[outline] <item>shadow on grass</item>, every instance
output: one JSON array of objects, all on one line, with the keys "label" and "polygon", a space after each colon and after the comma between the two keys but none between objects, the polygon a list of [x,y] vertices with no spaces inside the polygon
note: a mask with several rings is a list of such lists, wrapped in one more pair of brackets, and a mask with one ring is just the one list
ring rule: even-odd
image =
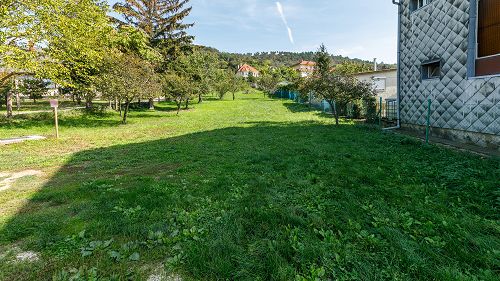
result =
[{"label": "shadow on grass", "polygon": [[[59,125],[62,127],[79,127],[83,128],[106,127],[117,126],[121,124],[119,118],[110,113],[87,113],[84,111],[73,111],[69,112],[62,112],[59,116]],[[0,119],[0,126],[9,129],[21,128],[25,129],[44,126],[52,126],[54,123],[54,117],[53,113],[35,113],[37,114],[18,115],[9,120],[5,118]]]},{"label": "shadow on grass", "polygon": [[[76,111],[65,112],[61,112],[59,116],[59,126],[64,127],[90,128],[105,127],[113,127],[121,125],[121,118],[118,113],[113,111],[101,112],[88,112],[84,110],[74,110]],[[10,120],[6,118],[0,118],[0,126],[7,129],[26,129],[47,126],[53,126],[54,122],[54,117],[53,113],[34,113],[30,114],[13,116]],[[157,112],[149,110],[131,110],[130,113],[129,120],[149,118],[165,118],[167,115]]]},{"label": "shadow on grass", "polygon": [[493,280],[498,260],[494,251],[500,247],[498,204],[498,160],[486,160],[433,147],[424,147],[403,137],[353,126],[334,127],[309,122],[291,124],[267,123],[248,128],[228,128],[154,141],[78,152],[0,229],[0,246],[17,245],[25,249],[41,252],[41,260],[28,266],[18,263],[0,263],[5,280],[46,280],[56,273],[66,276],[62,269],[95,267],[100,278],[114,276],[123,279],[145,280],[152,266],[164,263],[167,269],[201,280],[292,280],[299,276],[310,279],[343,277],[363,280],[402,279],[423,280],[473,276],[486,280]]}]

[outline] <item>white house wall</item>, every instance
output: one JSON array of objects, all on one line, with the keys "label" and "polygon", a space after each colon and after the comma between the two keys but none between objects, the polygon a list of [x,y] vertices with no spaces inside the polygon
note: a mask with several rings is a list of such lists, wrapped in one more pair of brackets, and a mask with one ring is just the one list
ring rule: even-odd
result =
[{"label": "white house wall", "polygon": [[382,97],[384,100],[388,99],[397,98],[397,70],[391,71],[383,71],[366,73],[356,74],[355,77],[360,81],[371,83],[373,83],[373,78],[385,78],[385,91],[377,91],[377,97]]}]

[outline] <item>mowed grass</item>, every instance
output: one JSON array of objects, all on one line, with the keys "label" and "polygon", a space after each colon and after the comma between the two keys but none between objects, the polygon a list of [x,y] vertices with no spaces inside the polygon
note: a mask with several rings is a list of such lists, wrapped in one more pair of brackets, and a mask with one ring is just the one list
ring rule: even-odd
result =
[{"label": "mowed grass", "polygon": [[[162,273],[171,278],[179,276],[184,280],[499,280],[500,268],[500,161],[438,147],[422,145],[419,141],[369,127],[345,123],[334,127],[331,118],[289,101],[264,98],[261,94],[237,95],[237,100],[207,101],[177,115],[168,104],[160,104],[155,111],[132,112],[128,125],[121,125],[117,114],[87,115],[76,112],[66,113],[61,116],[61,138],[0,147],[0,172],[15,172],[31,169],[43,171],[43,175],[18,179],[8,190],[0,191],[0,280],[147,280],[150,275]],[[52,135],[52,121],[38,121],[42,116],[1,123],[0,138],[36,133]],[[38,253],[40,259],[30,262],[16,261],[16,254],[26,251]]]}]

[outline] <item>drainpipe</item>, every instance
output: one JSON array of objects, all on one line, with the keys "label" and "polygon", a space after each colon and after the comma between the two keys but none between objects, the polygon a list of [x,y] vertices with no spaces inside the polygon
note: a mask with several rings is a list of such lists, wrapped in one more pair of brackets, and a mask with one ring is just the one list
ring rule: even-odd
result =
[{"label": "drainpipe", "polygon": [[401,78],[401,59],[400,61],[401,53],[401,20],[402,6],[401,1],[392,0],[393,5],[398,5],[398,34],[397,41],[398,39],[397,56],[397,124],[395,127],[385,128],[383,129],[386,130],[398,129],[401,127],[400,120],[400,102],[401,82],[400,84]]}]

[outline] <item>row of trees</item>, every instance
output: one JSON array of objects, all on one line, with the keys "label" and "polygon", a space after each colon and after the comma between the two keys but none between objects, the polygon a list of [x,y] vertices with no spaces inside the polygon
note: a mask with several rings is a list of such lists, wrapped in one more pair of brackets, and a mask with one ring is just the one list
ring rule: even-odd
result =
[{"label": "row of trees", "polygon": [[[247,63],[255,67],[260,71],[269,67],[277,68],[278,67],[289,67],[292,65],[297,63],[302,60],[313,61],[315,58],[315,52],[262,52],[245,54],[225,53],[220,53],[221,59],[226,60],[231,68],[236,69],[239,64]],[[331,60],[333,65],[343,70],[355,68],[357,72],[369,71],[373,69],[373,62],[336,55],[330,55]],[[394,68],[396,66],[383,63],[379,64],[380,69]]]},{"label": "row of trees", "polygon": [[180,109],[182,103],[188,106],[190,101],[196,98],[202,103],[205,94],[217,93],[219,97],[243,87],[242,81],[238,80],[234,73],[227,70],[227,64],[215,53],[195,47],[191,44],[193,38],[186,30],[194,24],[182,22],[192,9],[188,5],[188,0],[123,0],[113,6],[114,10],[122,15],[117,18],[108,17],[110,9],[104,0],[81,0],[77,1],[57,0],[3,0],[0,12],[0,70],[0,86],[7,95],[8,117],[12,111],[12,91],[6,91],[12,84],[13,78],[24,75],[28,75],[50,80],[62,87],[63,91],[84,100],[87,108],[91,108],[93,100],[98,96],[113,101],[117,110],[123,109],[123,123],[127,121],[127,115],[131,101],[139,99],[148,99],[152,107],[154,98],[162,96],[175,101]]}]

